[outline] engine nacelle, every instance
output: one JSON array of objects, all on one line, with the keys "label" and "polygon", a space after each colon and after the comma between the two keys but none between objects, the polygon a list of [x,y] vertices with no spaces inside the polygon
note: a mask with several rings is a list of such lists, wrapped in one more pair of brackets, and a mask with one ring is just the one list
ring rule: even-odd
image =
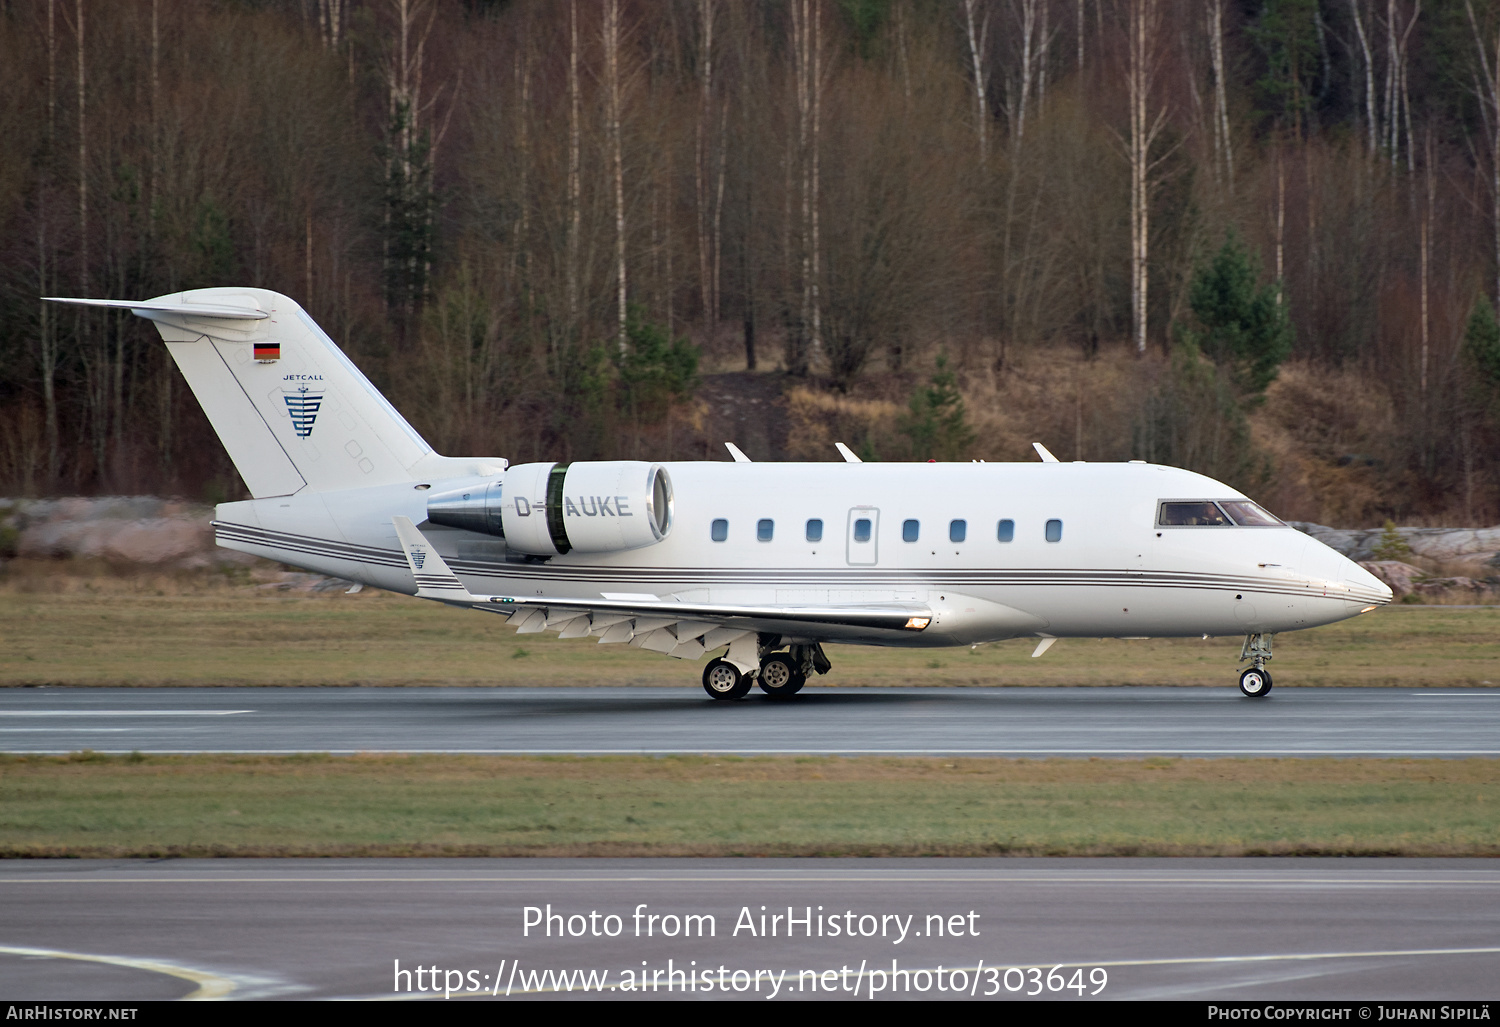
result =
[{"label": "engine nacelle", "polygon": [[673,495],[669,476],[661,465],[638,461],[526,464],[509,467],[501,481],[488,479],[429,498],[428,519],[432,522],[503,537],[511,549],[532,556],[554,556],[574,551],[588,553],[623,551],[651,545],[666,537],[672,525]]}]

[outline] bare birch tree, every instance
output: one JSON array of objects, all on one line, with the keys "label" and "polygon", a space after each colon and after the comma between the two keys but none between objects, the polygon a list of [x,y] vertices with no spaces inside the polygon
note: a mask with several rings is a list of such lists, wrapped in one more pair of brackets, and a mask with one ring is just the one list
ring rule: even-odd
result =
[{"label": "bare birch tree", "polygon": [[1402,128],[1405,127],[1408,172],[1415,171],[1415,163],[1408,84],[1409,40],[1421,10],[1421,0],[1414,0],[1410,17],[1402,29],[1397,0],[1387,0],[1385,24],[1387,47],[1387,63],[1385,81],[1385,99],[1386,143],[1392,168],[1399,163]]},{"label": "bare birch tree", "polygon": [[1367,151],[1372,158],[1377,151],[1379,134],[1379,119],[1376,109],[1376,101],[1373,59],[1369,38],[1366,32],[1362,15],[1363,0],[1349,0],[1351,15],[1354,24],[1362,58],[1364,86],[1364,99],[1366,138]]},{"label": "bare birch tree", "polygon": [[1129,105],[1129,133],[1126,144],[1131,180],[1131,267],[1132,333],[1136,354],[1145,354],[1147,342],[1149,268],[1149,212],[1152,189],[1151,174],[1153,167],[1150,151],[1165,122],[1166,106],[1161,106],[1153,115],[1151,97],[1160,58],[1157,41],[1161,20],[1161,9],[1157,0],[1130,0],[1127,22],[1128,40],[1126,70],[1127,97]]},{"label": "bare birch tree", "polygon": [[1037,38],[1039,24],[1038,11],[1039,0],[1019,0],[1019,64],[1015,83],[1005,78],[1006,112],[1011,129],[1011,149],[1018,149],[1025,136],[1026,118],[1037,77],[1036,58],[1040,49]]},{"label": "bare birch tree", "polygon": [[1234,160],[1228,113],[1224,51],[1223,0],[1207,0],[1207,24],[1214,92],[1213,137],[1216,180],[1221,177],[1230,195],[1234,194]]},{"label": "bare birch tree", "polygon": [[325,50],[335,53],[339,48],[343,29],[344,13],[350,0],[317,0],[317,5],[320,39]]},{"label": "bare birch tree", "polygon": [[791,7],[793,74],[797,119],[795,160],[790,162],[797,170],[800,207],[799,234],[800,296],[798,321],[788,339],[788,366],[795,373],[805,373],[810,361],[815,362],[821,354],[820,256],[819,230],[821,117],[824,64],[821,22],[822,0],[793,0]]},{"label": "bare birch tree", "polygon": [[1485,127],[1489,137],[1491,166],[1490,171],[1492,225],[1495,262],[1495,306],[1500,309],[1500,29],[1492,30],[1492,36],[1486,35],[1475,15],[1472,0],[1465,0],[1465,7],[1479,61],[1480,76],[1476,76],[1475,91],[1479,98]]},{"label": "bare birch tree", "polygon": [[964,9],[966,38],[971,68],[971,81],[973,90],[975,127],[979,150],[981,168],[987,167],[989,152],[989,119],[987,95],[988,91],[987,76],[984,67],[984,55],[986,50],[989,24],[989,11],[985,9],[977,26],[975,20],[976,0],[962,0]]},{"label": "bare birch tree", "polygon": [[579,76],[579,39],[577,15],[577,0],[569,0],[569,49],[567,82],[569,106],[568,172],[567,183],[568,223],[566,250],[566,280],[568,325],[570,331],[576,331],[580,322],[580,273],[579,260],[581,240],[581,102]]},{"label": "bare birch tree", "polygon": [[520,274],[529,274],[530,219],[531,211],[530,180],[533,158],[530,132],[532,112],[532,70],[533,50],[530,33],[523,31],[521,44],[514,60],[517,100],[515,118],[515,129],[517,152],[517,195],[518,210],[510,253],[509,263],[513,289]]},{"label": "bare birch tree", "polygon": [[[52,306],[41,300],[39,315],[40,354],[47,453],[47,475],[49,487],[55,484],[60,468],[60,442],[56,383],[58,360],[58,335]],[[47,114],[46,147],[47,170],[52,173],[56,165],[57,51],[56,18],[56,0],[47,0],[45,33],[47,57],[46,68],[46,104]],[[53,256],[55,244],[48,234],[50,204],[40,204],[38,223],[38,296],[53,294],[53,280],[56,274]]]},{"label": "bare birch tree", "polygon": [[621,31],[619,0],[606,0],[603,15],[603,38],[607,92],[606,125],[610,149],[611,177],[614,205],[617,312],[617,343],[622,359],[627,353],[627,288],[626,221],[624,193],[620,59]]},{"label": "bare birch tree", "polygon": [[1076,70],[1080,75],[1084,69],[1086,29],[1085,10],[1085,0],[1077,0],[1076,9]]},{"label": "bare birch tree", "polygon": [[85,50],[85,15],[84,0],[75,0],[76,76],[76,83],[78,158],[78,178],[77,182],[79,237],[79,277],[81,294],[87,296],[89,291],[89,252],[87,168],[86,75]]},{"label": "bare birch tree", "polygon": [[1430,340],[1430,298],[1431,232],[1435,202],[1434,159],[1431,126],[1426,130],[1424,162],[1425,201],[1420,224],[1420,369],[1419,382],[1421,395],[1425,403],[1427,394]]},{"label": "bare birch tree", "polygon": [[699,0],[699,49],[698,54],[699,106],[696,130],[695,175],[700,295],[704,318],[711,330],[719,319],[718,288],[718,271],[716,259],[719,208],[714,202],[715,184],[722,181],[722,176],[715,173],[722,160],[723,143],[722,121],[716,114],[714,70],[714,43],[716,0]]},{"label": "bare birch tree", "polygon": [[[439,147],[447,130],[447,117],[437,126],[430,124],[434,109],[446,88],[441,86],[425,97],[426,45],[437,13],[427,0],[389,0],[395,24],[395,41],[381,68],[387,86],[388,124],[384,258],[386,267],[388,300],[398,300],[405,313],[412,314],[426,295],[431,269],[431,239],[434,228],[435,196],[432,184]],[[310,267],[312,222],[309,210],[306,225],[308,237],[305,241]]]}]

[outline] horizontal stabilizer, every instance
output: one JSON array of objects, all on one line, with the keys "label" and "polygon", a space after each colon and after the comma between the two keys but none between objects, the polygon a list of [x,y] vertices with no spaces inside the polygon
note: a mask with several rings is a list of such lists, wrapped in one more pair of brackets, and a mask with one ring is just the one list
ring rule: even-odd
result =
[{"label": "horizontal stabilizer", "polygon": [[259,309],[221,304],[167,303],[144,301],[113,300],[84,298],[42,297],[46,301],[93,307],[130,310],[140,316],[149,317],[151,313],[164,313],[190,316],[229,319],[260,320],[269,317],[268,312]]}]

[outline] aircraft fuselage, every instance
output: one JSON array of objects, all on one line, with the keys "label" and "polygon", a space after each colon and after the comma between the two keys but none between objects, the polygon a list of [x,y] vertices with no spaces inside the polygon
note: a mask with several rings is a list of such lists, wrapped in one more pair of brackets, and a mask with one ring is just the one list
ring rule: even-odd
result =
[{"label": "aircraft fuselage", "polygon": [[[478,594],[541,595],[588,600],[630,597],[732,605],[849,605],[902,602],[930,605],[937,618],[928,630],[845,632],[835,640],[921,647],[968,644],[1021,635],[1103,637],[1226,635],[1284,632],[1343,620],[1390,598],[1381,583],[1342,555],[1290,526],[1165,526],[1157,523],[1161,501],[1241,499],[1237,492],[1202,475],[1161,465],[1084,463],[993,464],[969,463],[890,464],[666,462],[676,492],[669,535],[653,545],[621,552],[524,558],[491,535],[426,523],[428,496],[463,482],[421,482],[222,504],[215,524],[221,545],[408,595],[417,590],[390,518],[410,517],[471,592]],[[591,516],[618,516],[607,503],[593,503]]]}]

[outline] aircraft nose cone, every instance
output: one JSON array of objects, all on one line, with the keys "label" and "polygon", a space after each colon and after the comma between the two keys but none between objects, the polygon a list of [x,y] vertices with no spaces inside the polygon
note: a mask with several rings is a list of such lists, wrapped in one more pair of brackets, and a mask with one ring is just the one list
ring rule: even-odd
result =
[{"label": "aircraft nose cone", "polygon": [[1374,575],[1346,557],[1342,559],[1341,579],[1355,597],[1378,603],[1389,603],[1393,598],[1393,592],[1387,585]]}]

